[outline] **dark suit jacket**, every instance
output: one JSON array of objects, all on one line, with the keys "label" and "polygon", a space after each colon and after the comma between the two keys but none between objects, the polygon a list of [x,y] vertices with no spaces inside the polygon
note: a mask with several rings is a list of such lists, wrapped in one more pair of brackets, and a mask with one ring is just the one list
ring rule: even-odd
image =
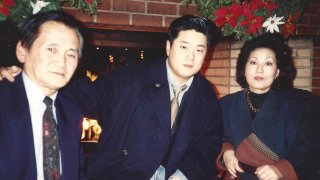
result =
[{"label": "dark suit jacket", "polygon": [[[95,83],[95,88],[90,90],[82,81],[75,82],[68,93],[74,95],[76,101],[83,104],[84,111],[99,111],[92,114],[98,114],[99,122],[102,126],[102,132],[96,151],[89,156],[88,163],[88,177],[96,180],[101,179],[150,179],[161,163],[166,165],[166,175],[170,176],[178,169],[184,173],[188,179],[213,179],[216,173],[214,162],[221,148],[222,132],[222,123],[220,107],[211,84],[197,73],[194,78],[192,85],[184,97],[178,117],[179,126],[175,136],[170,137],[170,101],[165,59],[151,63],[143,63],[136,65],[129,65],[119,69],[110,76],[101,76]],[[86,107],[85,102],[90,102]],[[164,163],[165,155],[167,157]]]},{"label": "dark suit jacket", "polygon": [[[12,83],[5,81],[0,82],[0,179],[12,179],[16,180],[21,179],[36,180],[37,176],[36,163],[31,118],[27,97],[22,79],[22,75],[18,75],[14,83]],[[80,178],[80,167],[83,162],[80,145],[81,126],[82,114],[80,110],[70,101],[58,94],[57,98],[55,102],[57,113],[58,128],[60,139],[62,166],[62,180],[75,180]]]},{"label": "dark suit jacket", "polygon": [[[242,91],[223,97],[221,103],[223,111],[224,123],[224,141],[231,143],[235,150],[246,137],[253,132],[273,151],[279,155],[280,159],[284,159],[290,162],[294,169],[300,179],[319,179],[320,177],[320,120],[320,99],[308,91],[296,89],[280,90],[272,89],[268,95],[259,111],[254,119],[252,119],[247,105],[244,91]],[[281,166],[283,162],[279,160],[278,165]]]}]

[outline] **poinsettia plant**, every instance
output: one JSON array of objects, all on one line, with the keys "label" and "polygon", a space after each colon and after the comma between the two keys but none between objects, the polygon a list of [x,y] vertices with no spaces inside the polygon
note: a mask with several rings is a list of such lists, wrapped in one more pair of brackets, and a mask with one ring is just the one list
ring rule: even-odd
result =
[{"label": "poinsettia plant", "polygon": [[15,23],[19,26],[29,15],[34,14],[41,12],[60,9],[64,2],[65,3],[69,3],[70,6],[74,8],[83,10],[88,9],[91,15],[92,14],[96,13],[96,10],[97,4],[99,0],[0,0],[0,21],[3,21],[8,19],[14,22]]},{"label": "poinsettia plant", "polygon": [[6,16],[8,16],[10,12],[10,8],[13,7],[14,3],[13,4],[13,0],[0,0],[0,21],[3,20],[5,20]]},{"label": "poinsettia plant", "polygon": [[[299,21],[307,0],[194,0],[200,13],[207,18],[212,19],[221,30],[224,36],[234,35],[237,40],[246,40],[251,39],[256,36],[263,33],[268,32],[272,33],[277,32],[282,33],[285,37],[293,34],[297,24]],[[192,2],[189,0],[182,0],[182,2],[186,7]]]}]

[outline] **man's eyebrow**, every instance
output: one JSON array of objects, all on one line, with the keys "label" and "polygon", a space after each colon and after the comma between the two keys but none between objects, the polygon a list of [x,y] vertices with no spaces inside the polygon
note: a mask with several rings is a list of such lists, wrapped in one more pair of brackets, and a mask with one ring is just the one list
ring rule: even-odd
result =
[{"label": "man's eyebrow", "polygon": [[69,51],[74,51],[78,52],[79,49],[69,48]]},{"label": "man's eyebrow", "polygon": [[[180,40],[179,43],[181,43],[190,44],[190,43],[184,40]],[[207,48],[207,46],[202,44],[200,44],[196,46],[200,47]]]},{"label": "man's eyebrow", "polygon": [[178,42],[183,43],[189,44],[189,42],[182,40]]},{"label": "man's eyebrow", "polygon": [[206,48],[208,46],[204,45],[200,44],[201,45],[196,45],[200,47]]}]

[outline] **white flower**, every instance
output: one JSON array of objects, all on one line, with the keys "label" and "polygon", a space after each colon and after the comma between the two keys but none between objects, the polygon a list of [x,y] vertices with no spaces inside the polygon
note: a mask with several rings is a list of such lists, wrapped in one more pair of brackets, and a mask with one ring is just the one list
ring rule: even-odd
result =
[{"label": "white flower", "polygon": [[32,13],[35,14],[39,12],[43,7],[47,6],[50,2],[45,2],[41,0],[37,0],[36,3],[30,2],[31,7],[32,5],[33,11]]},{"label": "white flower", "polygon": [[274,31],[279,32],[279,30],[278,25],[283,24],[285,23],[280,21],[283,19],[283,15],[282,17],[276,17],[276,13],[273,17],[269,17],[263,24],[263,27],[267,27],[267,31],[266,29],[267,33],[269,30],[272,34]]}]

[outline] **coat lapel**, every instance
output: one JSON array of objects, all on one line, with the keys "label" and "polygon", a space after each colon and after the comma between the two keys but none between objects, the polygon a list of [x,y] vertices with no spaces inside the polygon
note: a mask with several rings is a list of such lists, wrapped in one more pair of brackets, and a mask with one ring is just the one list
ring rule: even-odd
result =
[{"label": "coat lapel", "polygon": [[15,127],[20,127],[20,125],[23,129],[23,132],[27,132],[32,135],[27,136],[29,139],[29,136],[32,140],[33,142],[33,137],[32,133],[29,133],[30,132],[32,132],[31,118],[29,105],[22,78],[22,75],[19,75],[13,85],[14,86],[13,90],[14,90],[13,94],[15,95],[13,98],[13,107],[15,107],[13,115],[15,117],[11,118],[15,121],[11,121],[17,126]]},{"label": "coat lapel", "polygon": [[281,92],[280,92],[276,90],[270,90],[270,92],[266,99],[256,116],[254,124],[254,128],[256,129],[257,135],[265,144],[274,150],[281,146],[281,144],[276,144],[280,142],[281,142],[285,129],[282,128],[287,126],[284,124],[288,118],[287,115],[287,105],[285,100],[283,100],[284,97]]},{"label": "coat lapel", "polygon": [[72,105],[58,94],[57,98],[55,102],[57,119],[58,125],[59,136],[61,155],[63,178],[63,179],[67,179],[72,177],[76,175],[79,167],[72,167],[78,164],[79,159],[80,143],[80,135],[81,131],[80,126],[77,122],[80,118],[79,113],[75,113],[73,109],[72,110]]},{"label": "coat lapel", "polygon": [[246,102],[246,98],[245,91],[241,91],[237,96],[238,100],[234,101],[236,103],[224,106],[224,108],[229,108],[233,110],[230,113],[228,109],[226,112],[231,114],[225,115],[227,116],[231,116],[231,122],[227,122],[231,124],[232,129],[230,133],[235,134],[235,139],[234,144],[235,142],[235,147],[238,147],[242,140],[248,136],[253,132],[254,132],[253,125],[253,121],[249,110]]},{"label": "coat lapel", "polygon": [[270,92],[265,100],[265,101],[260,109],[259,114],[258,112],[256,118],[259,119],[264,118],[262,117],[267,117],[271,119],[276,119],[280,112],[282,99],[281,93],[278,92],[274,90],[270,90]]},{"label": "coat lapel", "polygon": [[151,63],[148,74],[147,86],[149,86],[146,91],[146,95],[158,118],[161,122],[159,123],[162,124],[164,128],[169,130],[170,128],[170,97],[168,84],[166,66],[166,62],[167,61],[163,60],[152,64]]},{"label": "coat lapel", "polygon": [[209,113],[210,108],[206,105],[208,104],[206,100],[205,95],[199,91],[201,85],[201,81],[199,81],[199,75],[196,75],[191,86],[184,96],[183,101],[180,108],[178,116],[178,128],[175,136],[173,142],[170,156],[169,157],[169,164],[175,164],[176,161],[181,158],[182,153],[186,148],[198,132],[202,125],[201,125],[205,119],[203,115],[211,114]]},{"label": "coat lapel", "polygon": [[[22,166],[20,164],[24,164],[24,161],[29,161],[28,167],[24,167],[31,169],[35,176],[37,171],[36,168],[36,164],[33,135],[31,119],[30,110],[28,101],[24,85],[22,78],[22,73],[16,77],[14,84],[13,82],[12,94],[14,95],[12,99],[13,100],[12,104],[14,108],[12,111],[7,113],[11,113],[9,120],[8,129],[8,134],[10,134],[11,142],[17,144],[13,147],[19,148],[12,151],[21,152],[27,158],[21,159],[11,163],[18,163],[16,167]],[[23,147],[20,147],[19,144],[23,144]],[[16,157],[21,157],[20,155]]]},{"label": "coat lapel", "polygon": [[62,173],[63,171],[62,180],[69,179],[80,179],[79,175],[83,175],[78,172],[82,173],[84,167],[83,156],[82,158],[81,138],[82,128],[83,114],[79,108],[68,99],[58,93],[58,95],[55,103],[56,107],[56,111],[58,126],[60,142],[62,165]]}]

